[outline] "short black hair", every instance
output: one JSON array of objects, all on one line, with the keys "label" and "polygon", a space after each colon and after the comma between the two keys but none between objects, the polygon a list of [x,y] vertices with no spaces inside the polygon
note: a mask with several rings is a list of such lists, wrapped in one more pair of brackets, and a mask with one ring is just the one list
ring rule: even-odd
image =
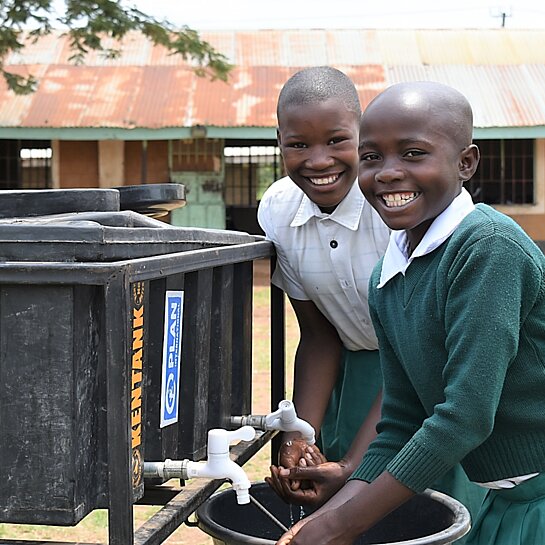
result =
[{"label": "short black hair", "polygon": [[361,107],[358,94],[354,84],[350,78],[341,71],[329,66],[319,66],[302,69],[291,76],[284,85],[279,95],[277,107],[277,117],[279,117],[282,110],[287,107],[295,105],[310,104],[334,98],[346,107],[348,111],[352,111],[359,117],[361,113]]}]

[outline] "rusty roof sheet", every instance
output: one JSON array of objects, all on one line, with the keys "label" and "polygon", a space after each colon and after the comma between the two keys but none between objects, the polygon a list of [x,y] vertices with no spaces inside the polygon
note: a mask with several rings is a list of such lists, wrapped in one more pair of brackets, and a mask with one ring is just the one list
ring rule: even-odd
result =
[{"label": "rusty roof sheet", "polygon": [[132,34],[122,43],[122,55],[116,59],[106,59],[98,53],[89,54],[84,65],[76,66],[69,61],[71,55],[67,36],[52,35],[26,47],[22,52],[9,54],[5,64],[9,69],[36,75],[40,80],[38,92],[27,96],[15,96],[0,80],[0,127],[57,128],[88,128],[101,127],[157,129],[198,125],[221,127],[276,127],[275,106],[280,88],[291,74],[302,67],[327,64],[341,69],[351,77],[357,86],[363,106],[382,89],[395,82],[413,80],[432,80],[447,83],[463,92],[474,106],[476,127],[528,127],[545,126],[545,30],[363,30],[278,30],[202,32],[201,36],[226,55],[236,66],[228,83],[198,78],[180,57],[171,55],[162,47],[154,47],[139,34]]}]

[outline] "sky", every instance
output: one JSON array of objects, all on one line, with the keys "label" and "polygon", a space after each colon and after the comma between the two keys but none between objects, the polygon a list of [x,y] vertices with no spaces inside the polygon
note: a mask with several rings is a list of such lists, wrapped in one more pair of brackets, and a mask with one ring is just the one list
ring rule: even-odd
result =
[{"label": "sky", "polygon": [[452,0],[448,2],[441,0],[380,0],[372,2],[368,0],[132,0],[123,0],[128,5],[134,5],[142,11],[161,19],[166,19],[177,25],[186,25],[196,30],[229,29],[235,30],[273,28],[339,28],[500,28],[504,22],[506,28],[545,28],[545,0],[516,0],[509,4],[487,0]]}]

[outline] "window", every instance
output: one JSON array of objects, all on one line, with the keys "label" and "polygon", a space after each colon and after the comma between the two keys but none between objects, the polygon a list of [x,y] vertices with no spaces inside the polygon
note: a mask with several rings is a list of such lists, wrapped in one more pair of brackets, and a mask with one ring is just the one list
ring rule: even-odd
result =
[{"label": "window", "polygon": [[221,157],[223,146],[223,140],[217,139],[194,138],[196,139],[180,140],[171,141],[171,150],[172,170],[181,172],[185,171],[204,172],[213,172],[218,173],[221,169]]},{"label": "window", "polygon": [[275,141],[270,142],[256,142],[250,145],[238,145],[229,141],[224,149],[225,171],[225,201],[227,206],[256,206],[265,191],[274,181],[282,176],[283,166],[279,149]]},{"label": "window", "polygon": [[511,140],[480,140],[476,141],[481,153],[480,163],[474,176],[466,185],[475,202],[483,202],[487,204],[513,205],[528,204],[534,204],[534,141],[530,139],[513,139]]},{"label": "window", "polygon": [[0,140],[0,189],[45,189],[51,187],[51,166],[52,150],[50,141],[16,140]]}]

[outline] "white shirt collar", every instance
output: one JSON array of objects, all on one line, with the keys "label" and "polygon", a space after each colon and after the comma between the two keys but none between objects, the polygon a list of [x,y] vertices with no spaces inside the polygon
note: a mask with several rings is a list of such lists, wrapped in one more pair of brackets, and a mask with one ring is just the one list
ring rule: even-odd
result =
[{"label": "white shirt collar", "polygon": [[383,262],[380,280],[377,288],[382,288],[386,283],[399,273],[404,274],[412,261],[416,258],[430,253],[442,244],[453,232],[467,215],[473,211],[475,206],[469,193],[463,187],[461,192],[443,212],[434,220],[421,241],[410,257],[407,252],[408,242],[406,231],[392,231]]},{"label": "white shirt collar", "polygon": [[348,193],[331,214],[323,213],[317,205],[304,194],[300,205],[289,227],[297,227],[303,225],[314,217],[321,219],[327,218],[351,230],[356,231],[358,227],[365,200],[356,179]]}]

